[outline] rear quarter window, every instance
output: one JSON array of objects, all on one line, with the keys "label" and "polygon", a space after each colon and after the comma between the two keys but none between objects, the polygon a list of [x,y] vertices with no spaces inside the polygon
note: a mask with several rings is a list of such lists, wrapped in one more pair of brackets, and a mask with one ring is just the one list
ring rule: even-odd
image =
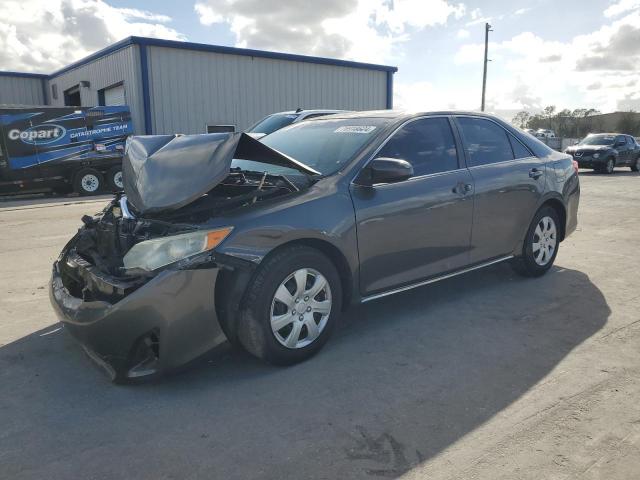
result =
[{"label": "rear quarter window", "polygon": [[509,125],[503,125],[505,129],[511,133],[515,137],[521,141],[535,156],[540,157],[545,157],[553,153],[555,151],[549,147],[544,143],[539,140],[532,135],[521,132],[514,128]]},{"label": "rear quarter window", "polygon": [[532,157],[532,153],[513,135],[509,134],[508,136],[511,143],[514,155],[516,159]]}]

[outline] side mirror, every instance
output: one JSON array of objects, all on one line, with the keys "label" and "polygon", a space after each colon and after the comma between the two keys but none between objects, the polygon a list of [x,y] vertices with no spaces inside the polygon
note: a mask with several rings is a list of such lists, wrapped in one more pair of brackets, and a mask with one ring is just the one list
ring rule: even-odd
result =
[{"label": "side mirror", "polygon": [[401,182],[410,178],[414,175],[414,171],[412,165],[407,161],[400,159],[379,157],[372,160],[368,166],[363,171],[358,178],[358,183],[365,185],[372,185],[380,183],[394,183]]}]

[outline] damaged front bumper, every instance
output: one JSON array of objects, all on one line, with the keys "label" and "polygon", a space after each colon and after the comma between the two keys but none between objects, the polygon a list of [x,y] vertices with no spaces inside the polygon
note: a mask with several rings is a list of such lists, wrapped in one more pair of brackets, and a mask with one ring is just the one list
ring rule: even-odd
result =
[{"label": "damaged front bumper", "polygon": [[104,368],[113,381],[125,381],[141,377],[153,376],[186,363],[225,341],[225,337],[216,314],[215,290],[220,270],[215,264],[205,268],[163,270],[151,278],[120,279],[105,274],[70,250],[65,249],[58,260],[54,263],[50,288],[50,298],[57,315],[66,328],[82,345],[91,358]]}]

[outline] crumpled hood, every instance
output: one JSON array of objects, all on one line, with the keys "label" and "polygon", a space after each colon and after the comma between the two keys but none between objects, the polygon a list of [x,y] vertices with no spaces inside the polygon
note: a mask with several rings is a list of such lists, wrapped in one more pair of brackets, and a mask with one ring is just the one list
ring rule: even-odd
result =
[{"label": "crumpled hood", "polygon": [[128,138],[123,162],[123,176],[124,190],[131,205],[141,214],[176,210],[196,200],[224,180],[229,174],[231,163],[234,158],[250,160],[291,168],[310,174],[319,174],[315,170],[263,144],[244,133],[215,133],[217,134],[132,136]]}]

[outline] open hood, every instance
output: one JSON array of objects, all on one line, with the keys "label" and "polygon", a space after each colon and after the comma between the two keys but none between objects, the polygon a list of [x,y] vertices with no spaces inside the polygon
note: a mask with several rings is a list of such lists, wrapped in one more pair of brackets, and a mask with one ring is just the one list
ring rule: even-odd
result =
[{"label": "open hood", "polygon": [[196,200],[220,183],[229,175],[233,158],[251,160],[294,169],[309,174],[319,174],[315,170],[273,149],[244,133],[217,133],[194,135],[165,135],[133,136],[128,139],[123,164],[123,174],[124,190],[131,205],[141,214],[154,212],[176,210]]}]

